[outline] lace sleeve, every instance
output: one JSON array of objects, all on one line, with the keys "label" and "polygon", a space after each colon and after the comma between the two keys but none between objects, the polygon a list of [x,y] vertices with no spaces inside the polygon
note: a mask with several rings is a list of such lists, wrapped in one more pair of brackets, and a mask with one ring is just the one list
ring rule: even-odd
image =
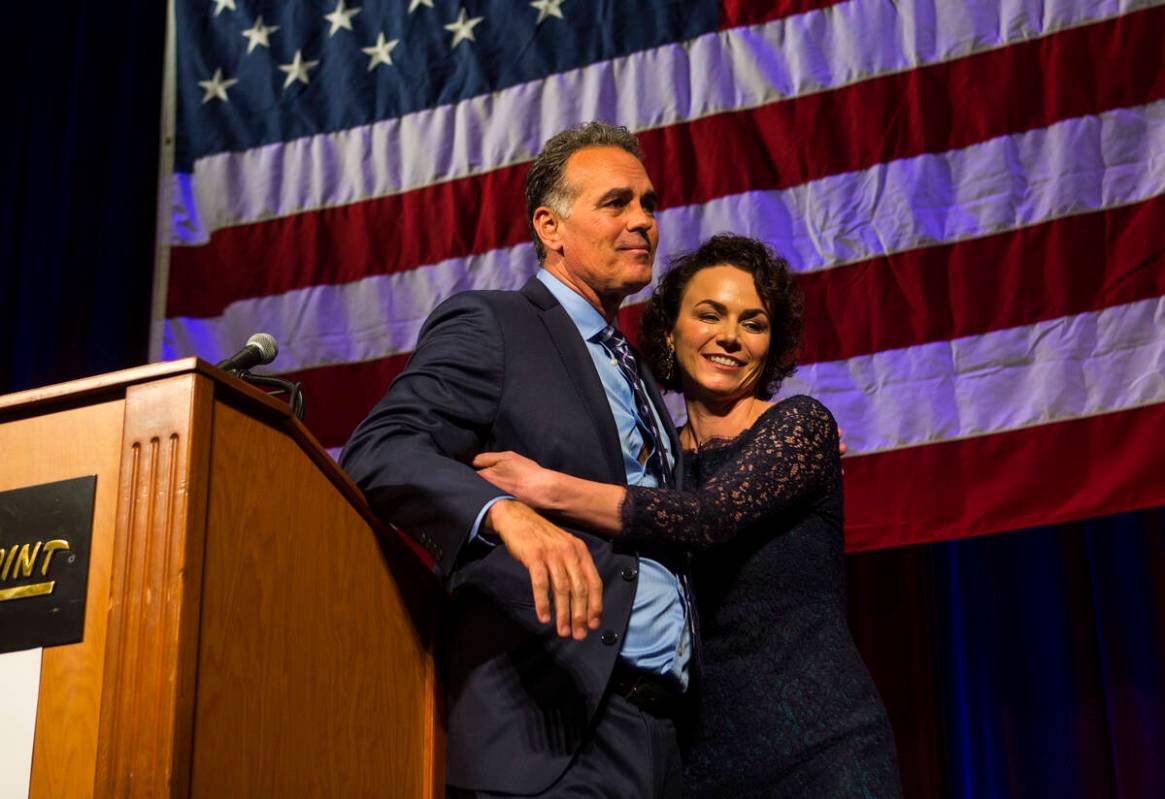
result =
[{"label": "lace sleeve", "polygon": [[707,546],[733,538],[740,531],[763,517],[784,510],[802,499],[827,490],[831,477],[840,471],[836,422],[824,404],[801,394],[784,401],[765,412],[745,435],[750,436],[738,453],[697,490],[682,490],[630,487],[620,510],[624,532],[635,537],[661,538],[690,546]]}]

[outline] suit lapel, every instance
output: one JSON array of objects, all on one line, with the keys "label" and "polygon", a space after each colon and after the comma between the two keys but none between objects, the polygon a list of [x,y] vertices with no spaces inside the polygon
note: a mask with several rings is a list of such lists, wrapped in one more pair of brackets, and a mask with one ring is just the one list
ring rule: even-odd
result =
[{"label": "suit lapel", "polygon": [[540,310],[540,316],[586,409],[600,445],[600,451],[607,465],[610,482],[626,485],[626,474],[622,459],[622,449],[609,401],[586,345],[573,321],[551,292],[536,278],[531,278],[520,291]]}]

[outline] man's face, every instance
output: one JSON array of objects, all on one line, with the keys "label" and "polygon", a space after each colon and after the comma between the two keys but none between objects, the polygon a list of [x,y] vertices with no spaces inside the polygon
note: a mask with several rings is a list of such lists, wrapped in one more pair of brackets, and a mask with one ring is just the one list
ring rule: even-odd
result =
[{"label": "man's face", "polygon": [[567,161],[563,176],[565,184],[574,194],[567,215],[559,218],[558,238],[548,255],[547,268],[557,273],[584,295],[608,307],[647,285],[652,278],[652,267],[658,243],[658,230],[655,220],[656,194],[641,161],[619,147],[588,147],[573,154]]}]

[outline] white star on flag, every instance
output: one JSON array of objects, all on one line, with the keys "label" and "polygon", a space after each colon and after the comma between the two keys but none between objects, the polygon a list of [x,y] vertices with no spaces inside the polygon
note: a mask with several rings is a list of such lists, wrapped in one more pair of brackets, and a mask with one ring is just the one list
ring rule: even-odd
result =
[{"label": "white star on flag", "polygon": [[564,20],[561,8],[563,0],[535,0],[529,5],[539,11],[539,15],[535,25],[539,25],[550,16],[554,16]]},{"label": "white star on flag", "polygon": [[379,33],[377,41],[373,47],[361,48],[362,52],[370,56],[370,62],[368,66],[368,71],[372,70],[379,64],[392,65],[391,52],[399,43],[398,39],[386,41],[383,33]]},{"label": "white star on flag", "polygon": [[329,31],[329,36],[333,36],[342,28],[352,30],[352,24],[351,19],[362,10],[360,7],[354,7],[350,9],[346,9],[345,4],[345,0],[338,0],[335,10],[323,17],[331,23],[331,27]]},{"label": "white star on flag", "polygon": [[224,79],[221,68],[217,68],[210,80],[198,81],[198,85],[206,91],[201,102],[204,104],[215,98],[228,102],[227,89],[237,83],[238,79]]},{"label": "white star on flag", "polygon": [[269,48],[269,42],[268,38],[270,34],[278,30],[280,26],[266,26],[264,25],[262,16],[258,16],[252,28],[243,31],[242,35],[248,39],[248,45],[247,52],[251,53],[255,47],[260,46]]},{"label": "white star on flag", "polygon": [[214,16],[218,16],[224,9],[228,9],[234,11],[236,10],[235,0],[212,0],[215,4]]},{"label": "white star on flag", "polygon": [[469,18],[466,9],[462,7],[459,14],[459,19],[455,22],[445,25],[444,28],[452,32],[453,36],[450,48],[454,48],[461,42],[466,40],[471,41],[476,41],[473,32],[474,27],[482,22],[484,18],[482,17]]},{"label": "white star on flag", "polygon": [[297,50],[294,55],[292,63],[284,65],[278,65],[278,69],[288,74],[283,86],[284,91],[294,82],[297,80],[305,84],[309,84],[308,70],[314,68],[319,64],[319,60],[311,61],[303,61],[301,51]]},{"label": "white star on flag", "polygon": [[410,0],[410,4],[407,11],[410,14],[417,8],[422,5],[433,9],[433,0]]}]

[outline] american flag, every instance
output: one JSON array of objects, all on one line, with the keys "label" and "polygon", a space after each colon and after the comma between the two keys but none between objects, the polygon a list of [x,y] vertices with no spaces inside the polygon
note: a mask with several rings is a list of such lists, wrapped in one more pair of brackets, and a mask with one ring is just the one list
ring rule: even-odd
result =
[{"label": "american flag", "polygon": [[[176,135],[168,257],[160,260],[165,309],[155,321],[159,356],[223,359],[258,329],[275,334],[283,348],[272,369],[305,384],[309,426],[326,447],[338,449],[406,362],[424,318],[437,303],[463,289],[520,287],[538,266],[526,230],[521,189],[528,163],[551,134],[580,121],[605,118],[638,132],[660,198],[661,253],[687,249],[716,232],[731,230],[763,239],[790,260],[807,295],[806,330],[800,369],[781,391],[814,394],[833,410],[846,433],[847,543],[852,551],[957,537],[1165,504],[1165,3],[1134,0],[846,0],[719,0],[367,0],[176,0]],[[620,320],[632,332],[649,289],[629,299]]]}]

